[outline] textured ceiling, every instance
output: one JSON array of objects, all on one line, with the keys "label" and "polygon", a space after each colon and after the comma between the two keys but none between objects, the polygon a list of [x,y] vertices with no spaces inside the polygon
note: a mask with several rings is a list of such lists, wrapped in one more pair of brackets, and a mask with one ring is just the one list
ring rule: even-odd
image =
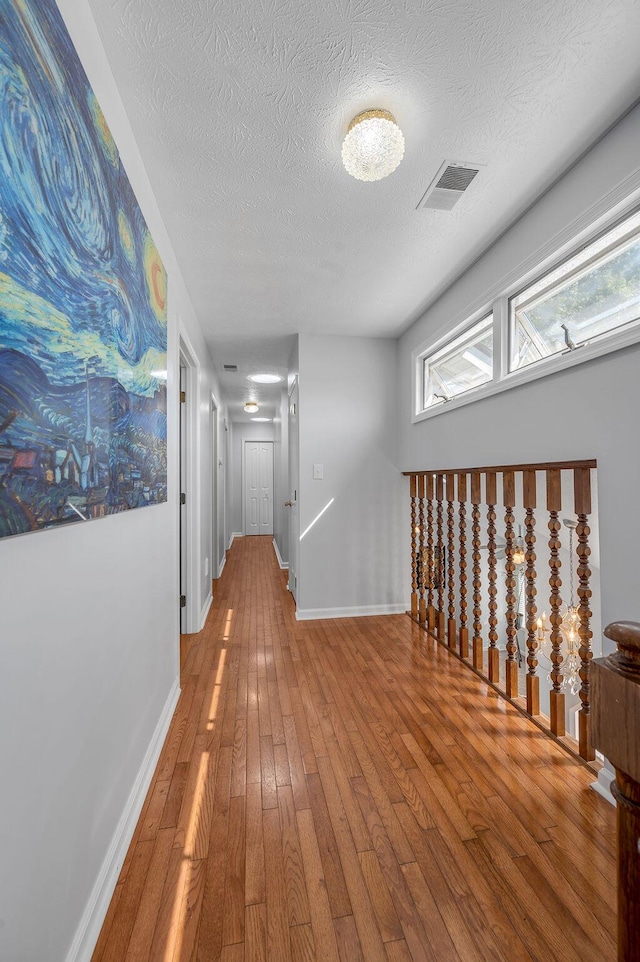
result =
[{"label": "textured ceiling", "polygon": [[[640,88],[640,2],[631,0],[338,0],[89,0],[164,219],[200,321],[217,363],[234,362],[228,351],[241,349],[248,364],[265,352],[286,367],[290,334],[300,331],[387,336],[397,335],[601,133],[634,101]],[[351,117],[370,106],[392,110],[405,134],[406,156],[396,172],[381,182],[363,184],[346,175],[340,160],[341,142]],[[444,160],[484,164],[467,193],[451,212],[414,209]]]}]

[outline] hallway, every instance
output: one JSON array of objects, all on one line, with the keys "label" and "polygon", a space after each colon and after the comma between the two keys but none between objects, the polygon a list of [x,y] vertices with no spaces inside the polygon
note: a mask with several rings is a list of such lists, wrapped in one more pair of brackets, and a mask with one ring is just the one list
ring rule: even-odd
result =
[{"label": "hallway", "polygon": [[304,962],[317,959],[323,962],[478,962],[482,960],[596,962],[615,959],[614,809],[588,788],[594,776],[496,695],[403,615],[298,623],[269,537],[235,539],[204,632],[184,639],[181,698],[93,957],[93,962]]}]

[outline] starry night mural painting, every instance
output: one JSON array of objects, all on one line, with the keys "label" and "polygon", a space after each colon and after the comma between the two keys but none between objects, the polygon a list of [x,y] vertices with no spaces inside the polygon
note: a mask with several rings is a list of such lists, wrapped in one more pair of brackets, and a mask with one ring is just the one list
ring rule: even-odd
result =
[{"label": "starry night mural painting", "polygon": [[166,274],[122,165],[118,151],[53,0],[0,0],[0,538],[101,516],[166,501]]}]

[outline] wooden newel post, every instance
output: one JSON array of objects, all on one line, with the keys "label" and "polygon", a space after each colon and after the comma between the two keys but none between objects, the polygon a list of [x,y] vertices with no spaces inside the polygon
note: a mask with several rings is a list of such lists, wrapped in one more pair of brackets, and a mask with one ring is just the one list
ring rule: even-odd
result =
[{"label": "wooden newel post", "polygon": [[591,724],[593,745],[609,759],[616,769],[616,781],[611,787],[617,802],[618,848],[618,962],[640,962],[640,678],[640,623],[618,622],[609,625],[604,632],[605,636],[617,643],[618,651],[610,656],[592,661],[590,668],[591,694]]}]

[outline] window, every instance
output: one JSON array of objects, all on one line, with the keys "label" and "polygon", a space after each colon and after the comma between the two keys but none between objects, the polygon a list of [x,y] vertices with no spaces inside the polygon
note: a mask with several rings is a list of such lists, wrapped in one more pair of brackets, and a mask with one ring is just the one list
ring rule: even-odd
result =
[{"label": "window", "polygon": [[511,300],[511,370],[515,371],[542,359],[563,352],[573,350],[624,326],[640,320],[640,212],[603,236]]},{"label": "window", "polygon": [[423,376],[424,394],[423,405],[425,409],[444,402],[472,390],[493,379],[493,314],[490,314],[463,334],[432,355],[423,359]]},{"label": "window", "polygon": [[519,279],[516,275],[497,283],[484,296],[474,315],[453,317],[449,334],[444,330],[431,341],[421,345],[412,352],[414,399],[413,420],[422,420],[622,348],[640,342],[640,209],[636,208],[612,227],[604,224],[605,210],[592,228],[583,222],[571,248],[563,238],[562,257],[556,254],[555,264],[547,253],[537,263],[534,256],[522,265]]}]

